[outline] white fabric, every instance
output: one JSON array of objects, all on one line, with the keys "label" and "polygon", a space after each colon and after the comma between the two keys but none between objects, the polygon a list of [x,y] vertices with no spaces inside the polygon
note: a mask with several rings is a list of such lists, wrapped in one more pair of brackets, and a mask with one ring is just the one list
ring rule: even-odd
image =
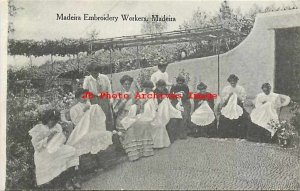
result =
[{"label": "white fabric", "polygon": [[[47,125],[38,124],[29,131],[29,133],[32,138],[32,143],[35,151],[34,156],[35,168],[37,185],[41,185],[46,183],[50,181],[66,170],[70,167],[79,165],[79,158],[76,154],[75,148],[71,146],[62,144],[56,144],[61,145],[52,151],[55,151],[51,153],[47,150],[52,146],[50,146],[53,138],[55,139],[55,136],[48,142],[47,143],[48,137],[51,133],[51,129],[49,129]],[[58,123],[53,129],[58,129],[58,133],[61,132],[62,134],[62,128]]]},{"label": "white fabric", "polygon": [[215,116],[213,111],[208,104],[207,101],[203,101],[203,102],[195,111],[191,116],[191,121],[195,124],[201,126],[205,126],[210,124],[215,120]]},{"label": "white fabric", "polygon": [[54,153],[55,152],[62,146],[63,146],[66,141],[66,138],[63,132],[62,133],[62,128],[61,128],[57,125],[51,129],[50,132],[54,132],[56,133],[51,139],[48,143],[47,147],[47,151],[50,153]]},{"label": "white fabric", "polygon": [[129,110],[128,115],[121,120],[121,123],[125,130],[127,130],[135,121],[136,123],[137,117],[136,118],[137,108],[137,104],[136,106],[135,104],[131,106]]},{"label": "white fabric", "polygon": [[76,147],[76,151],[79,156],[90,152],[94,154],[98,153],[101,150],[105,150],[108,146],[112,144],[112,132],[106,131],[106,127],[105,122],[106,118],[105,114],[101,108],[98,104],[90,105],[90,109],[86,111],[75,128],[72,132],[66,144]]},{"label": "white fabric", "polygon": [[229,99],[226,105],[226,106],[221,109],[221,114],[227,118],[230,119],[238,119],[243,114],[243,110],[237,103],[237,94],[235,93],[233,93]]},{"label": "white fabric", "polygon": [[134,104],[130,106],[128,115],[121,120],[121,123],[125,129],[127,129],[134,123],[138,120],[141,121],[146,121],[150,122],[153,121],[156,115],[157,105],[154,101],[153,99],[148,99],[144,105],[144,109],[142,113],[138,114],[137,113],[137,106],[138,105]]},{"label": "white fabric", "polygon": [[84,115],[84,111],[83,111],[86,106],[86,104],[87,104],[89,103],[84,103],[78,102],[77,104],[72,107],[71,106],[70,113],[70,117],[72,122],[76,125],[77,125],[83,116]]},{"label": "white fabric", "polygon": [[151,124],[153,128],[151,132],[152,132],[152,135],[154,144],[154,148],[160,148],[167,147],[171,144],[170,141],[166,128],[167,123],[168,123],[171,118],[182,118],[181,113],[181,112],[173,107],[169,99],[165,98],[159,105],[158,107],[158,111],[156,113],[155,119],[153,120]]},{"label": "white fabric", "polygon": [[177,104],[176,105],[176,109],[178,109],[178,110],[183,112],[184,110],[184,108],[182,104],[182,100],[180,99],[179,99]]},{"label": "white fabric", "polygon": [[[257,95],[255,102],[255,107],[250,115],[252,122],[264,128],[270,132],[272,137],[276,132],[276,129],[274,129],[270,126],[268,124],[271,120],[278,121],[279,121],[279,118],[276,110],[282,106],[280,98],[280,95],[275,93],[270,93],[269,95],[263,94],[265,93],[261,93]],[[287,96],[286,96],[286,97],[290,98]]]},{"label": "white fabric", "polygon": [[165,72],[164,73],[159,70],[157,71],[151,75],[151,79],[150,79],[153,83],[155,87],[156,82],[162,79],[163,80],[165,81],[167,85],[170,85],[171,83],[170,84],[168,74],[169,73]]},{"label": "white fabric", "polygon": [[135,94],[134,91],[131,91],[127,92],[123,87],[122,91],[118,91],[114,93],[116,94],[120,94],[125,95],[125,94],[129,95],[130,98],[128,100],[124,100],[126,99],[124,98],[113,99],[113,109],[115,113],[117,113],[119,109],[118,110],[119,105],[125,102],[126,102],[124,108],[125,110],[129,110],[129,108],[132,104],[132,98],[133,98]]},{"label": "white fabric", "polygon": [[155,119],[157,107],[157,103],[155,103],[153,99],[149,99],[144,105],[144,109],[143,113],[139,114],[138,116],[139,120],[144,121],[153,121],[154,117]]},{"label": "white fabric", "polygon": [[[102,92],[107,92],[110,94],[112,94],[112,90],[109,78],[105,75],[101,74],[99,74],[97,79],[95,79],[91,74],[90,76],[86,76],[83,83],[83,87],[84,89],[88,89],[91,92],[96,95],[98,95]],[[113,103],[113,99],[110,99],[110,102]]]},{"label": "white fabric", "polygon": [[244,101],[246,98],[246,93],[245,89],[241,86],[237,84],[236,87],[233,87],[229,85],[229,86],[224,87],[224,89],[222,91],[221,96],[223,100],[223,101],[227,99],[230,93],[235,93],[240,100],[241,98],[241,101]]}]

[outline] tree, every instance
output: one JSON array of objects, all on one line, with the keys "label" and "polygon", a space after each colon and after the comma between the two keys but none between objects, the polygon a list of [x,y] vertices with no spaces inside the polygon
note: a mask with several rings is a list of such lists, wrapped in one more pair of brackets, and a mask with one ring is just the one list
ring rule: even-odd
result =
[{"label": "tree", "polygon": [[93,29],[89,32],[87,32],[87,35],[89,40],[93,40],[97,39],[98,35],[99,37],[100,32],[95,29]]},{"label": "tree", "polygon": [[9,15],[8,31],[9,36],[14,35],[12,34],[16,31],[15,30],[13,22],[14,17],[17,15],[18,10],[22,10],[23,9],[22,7],[18,7],[15,5],[15,1],[13,0],[9,0],[8,3],[8,15],[9,13],[8,17]]},{"label": "tree", "polygon": [[182,25],[179,26],[179,29],[182,30],[192,28],[201,28],[209,26],[214,24],[214,17],[212,15],[205,11],[200,8],[198,8],[193,14],[192,19],[188,21],[184,21]]},{"label": "tree", "polygon": [[221,7],[219,11],[219,16],[221,20],[225,20],[230,19],[233,17],[233,9],[230,8],[228,3],[227,0],[225,0],[221,3]]},{"label": "tree", "polygon": [[[168,23],[165,21],[152,21],[152,14],[151,14],[147,16],[147,21],[143,21],[141,31],[142,34],[150,34],[161,33],[167,30],[168,27]],[[155,15],[154,13],[153,15]]]},{"label": "tree", "polygon": [[[98,36],[100,33],[101,32],[99,32],[95,29],[94,29],[89,32],[87,32],[88,39],[91,40],[96,40]],[[94,53],[93,50],[93,44],[91,43],[89,47],[89,49],[90,53]]]}]

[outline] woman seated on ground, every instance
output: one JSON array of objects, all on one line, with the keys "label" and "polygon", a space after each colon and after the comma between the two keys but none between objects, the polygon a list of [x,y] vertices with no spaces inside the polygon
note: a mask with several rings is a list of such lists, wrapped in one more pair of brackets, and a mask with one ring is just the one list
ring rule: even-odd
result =
[{"label": "woman seated on ground", "polygon": [[201,82],[201,83],[197,85],[197,89],[199,90],[198,94],[199,96],[198,97],[194,97],[194,111],[191,116],[191,126],[192,132],[191,136],[196,137],[215,137],[217,134],[217,123],[214,111],[214,97],[208,92],[207,91],[207,85]]},{"label": "woman seated on ground", "polygon": [[272,138],[276,132],[276,129],[273,129],[268,123],[272,120],[276,122],[279,121],[278,113],[279,107],[287,106],[290,101],[290,97],[285,95],[278,94],[271,92],[271,85],[268,83],[263,83],[262,88],[263,92],[258,94],[255,100],[255,107],[250,115],[252,122],[248,129],[247,138],[248,140],[258,142],[270,142]]},{"label": "woman seated on ground", "polygon": [[[129,90],[133,81],[133,78],[127,75],[126,75],[121,78],[120,82],[123,88],[122,93],[130,94],[130,99],[123,99],[117,100],[114,104],[114,111],[116,115],[116,127],[118,131],[122,132],[122,135],[120,137],[120,141],[128,156],[130,161],[134,161],[140,158],[154,155],[153,146],[153,141],[151,133],[151,122],[155,116],[156,107],[153,99],[149,99],[145,100],[138,100],[134,99],[135,94]],[[152,92],[153,84],[150,80],[143,83],[144,94]]]},{"label": "woman seated on ground", "polygon": [[88,153],[95,154],[102,150],[105,150],[108,146],[112,144],[112,133],[106,130],[105,121],[106,118],[104,112],[98,104],[93,104],[93,106],[87,96],[88,90],[80,88],[76,92],[75,96],[77,104],[70,108],[70,120],[74,123],[75,127],[68,139],[67,144],[76,148],[76,152],[78,156],[80,156]]},{"label": "woman seated on ground", "polygon": [[[46,110],[42,117],[42,123],[35,126],[28,132],[32,138],[32,143],[35,151],[34,156],[37,186],[42,185],[49,182],[71,167],[78,166],[79,164],[79,158],[76,154],[76,151],[74,147],[65,144],[66,140],[66,137],[61,126],[57,123],[60,119],[60,112],[56,110]],[[68,181],[66,185],[68,189],[71,187],[81,187],[72,179]]]},{"label": "woman seated on ground", "polygon": [[[162,148],[167,147],[171,144],[170,140],[169,135],[166,128],[167,125],[170,121],[173,118],[181,119],[182,122],[182,120],[181,112],[172,106],[172,105],[168,97],[169,96],[168,91],[166,87],[166,82],[163,80],[158,80],[156,84],[156,88],[154,91],[158,97],[156,100],[158,105],[158,110],[157,108],[156,116],[152,123],[151,123],[153,127],[152,130],[152,134],[154,142],[154,148]],[[180,124],[175,124],[178,125]]]},{"label": "woman seated on ground", "polygon": [[171,129],[169,125],[168,126],[168,132],[172,132],[172,129],[175,131],[175,137],[174,139],[180,138],[181,139],[186,139],[189,128],[191,117],[190,115],[191,111],[191,103],[189,97],[189,88],[185,83],[185,78],[181,75],[179,75],[176,79],[176,84],[171,87],[170,92],[172,94],[182,94],[182,98],[180,99],[171,99],[171,102],[173,106],[174,107],[181,111],[182,119],[183,120],[173,120],[179,122],[176,126],[172,125],[171,124],[172,128]]},{"label": "woman seated on ground", "polygon": [[247,131],[247,127],[250,121],[249,115],[244,108],[243,104],[246,98],[246,94],[245,89],[241,86],[237,84],[239,79],[235,74],[231,74],[227,80],[231,84],[224,88],[221,94],[221,108],[220,112],[221,114],[219,120],[219,124],[218,133],[221,138],[246,138]]}]

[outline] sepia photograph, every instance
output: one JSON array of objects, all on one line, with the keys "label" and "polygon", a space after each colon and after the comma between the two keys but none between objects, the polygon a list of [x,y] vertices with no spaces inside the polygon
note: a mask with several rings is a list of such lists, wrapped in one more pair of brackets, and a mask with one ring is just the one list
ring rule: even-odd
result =
[{"label": "sepia photograph", "polygon": [[1,27],[0,124],[0,163],[0,190],[300,190],[300,0],[178,0],[174,1],[160,0],[74,0],[1,0]]}]

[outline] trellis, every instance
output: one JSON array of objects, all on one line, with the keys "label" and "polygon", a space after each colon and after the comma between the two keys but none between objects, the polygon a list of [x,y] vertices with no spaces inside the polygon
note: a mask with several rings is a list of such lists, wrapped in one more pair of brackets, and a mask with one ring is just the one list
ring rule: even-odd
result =
[{"label": "trellis", "polygon": [[36,56],[51,55],[77,55],[78,59],[78,53],[83,52],[87,52],[91,54],[101,49],[109,51],[109,57],[110,73],[112,78],[112,51],[118,49],[129,47],[136,47],[136,58],[138,66],[140,69],[139,56],[139,47],[146,46],[187,42],[209,41],[216,42],[215,52],[218,57],[218,94],[219,92],[219,74],[220,68],[219,64],[220,42],[225,39],[229,39],[237,36],[242,37],[246,36],[246,35],[228,28],[221,25],[217,25],[215,26],[210,26],[202,28],[198,28],[182,30],[152,34],[125,36],[113,38],[99,39],[91,40],[81,39],[77,40],[73,39],[64,39],[60,41],[53,41],[49,40],[39,41],[22,40],[24,41],[14,40],[9,40],[8,54],[13,55],[32,55]]}]

